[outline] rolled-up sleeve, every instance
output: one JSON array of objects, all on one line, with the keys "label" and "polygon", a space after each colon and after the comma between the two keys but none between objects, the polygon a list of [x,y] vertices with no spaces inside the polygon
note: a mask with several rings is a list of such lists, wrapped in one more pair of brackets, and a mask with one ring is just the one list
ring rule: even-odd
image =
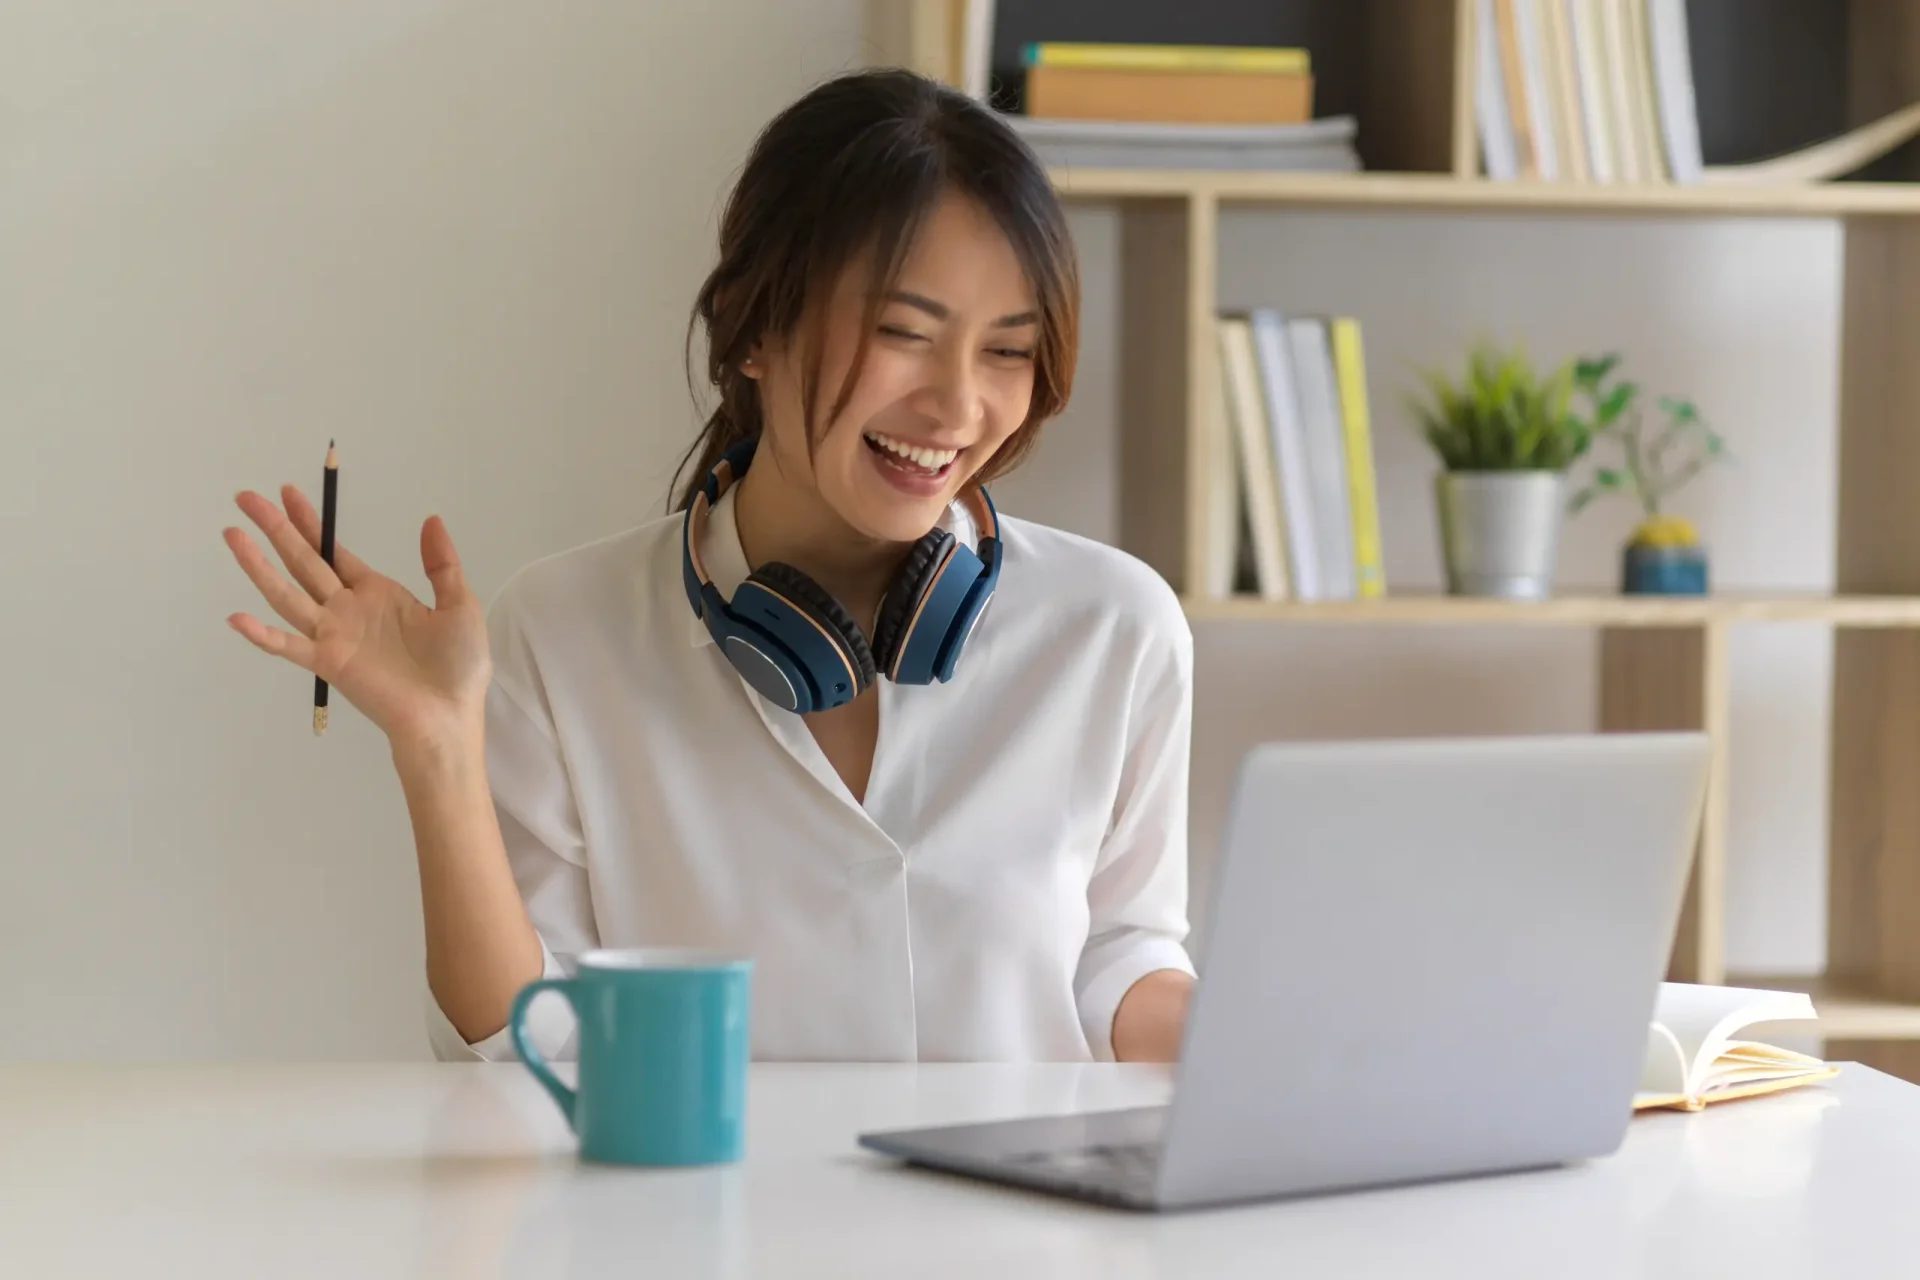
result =
[{"label": "rolled-up sleeve", "polygon": [[1123,997],[1137,980],[1158,970],[1196,972],[1183,943],[1189,931],[1187,839],[1192,685],[1192,638],[1175,603],[1174,616],[1143,656],[1134,675],[1125,750],[1113,818],[1088,887],[1089,934],[1078,964],[1074,988],[1083,1029],[1095,1060],[1113,1061],[1112,1032],[1114,1016]]},{"label": "rolled-up sleeve", "polygon": [[[490,612],[489,628],[496,669],[486,705],[487,765],[495,810],[512,873],[542,946],[543,977],[571,976],[581,953],[598,945],[581,823],[564,757],[539,680],[531,649],[509,602],[503,601]],[[435,1058],[445,1061],[512,1061],[518,1059],[507,1027],[473,1044],[464,1040],[429,991],[426,1001],[428,1038]],[[528,1009],[527,1027],[532,1044],[551,1061],[575,1058],[577,1022],[562,995],[544,992]]]}]

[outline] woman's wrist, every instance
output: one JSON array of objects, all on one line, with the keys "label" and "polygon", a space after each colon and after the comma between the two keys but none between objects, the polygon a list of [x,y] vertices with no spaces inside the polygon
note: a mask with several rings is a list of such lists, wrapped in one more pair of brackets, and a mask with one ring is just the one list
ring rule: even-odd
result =
[{"label": "woman's wrist", "polygon": [[455,721],[431,730],[390,739],[391,756],[404,788],[411,795],[421,788],[439,789],[484,781],[486,774],[484,721],[476,717],[469,724]]}]

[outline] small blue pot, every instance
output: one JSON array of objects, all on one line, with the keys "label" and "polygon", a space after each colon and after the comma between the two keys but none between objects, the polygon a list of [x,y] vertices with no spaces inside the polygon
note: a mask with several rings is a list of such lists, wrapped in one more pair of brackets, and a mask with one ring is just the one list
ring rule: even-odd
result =
[{"label": "small blue pot", "polygon": [[1675,595],[1704,595],[1708,593],[1708,564],[1704,550],[1699,546],[1685,547],[1654,546],[1630,543],[1622,550],[1622,590],[1624,594]]}]

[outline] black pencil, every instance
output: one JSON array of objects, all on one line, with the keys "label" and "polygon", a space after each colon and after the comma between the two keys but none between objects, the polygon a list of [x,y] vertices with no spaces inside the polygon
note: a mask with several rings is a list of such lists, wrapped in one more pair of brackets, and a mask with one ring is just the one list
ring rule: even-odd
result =
[{"label": "black pencil", "polygon": [[[339,459],[334,441],[330,440],[324,463],[320,555],[330,568],[334,563]],[[328,720],[328,686],[325,679],[315,676],[313,726],[316,736],[325,732]]]}]

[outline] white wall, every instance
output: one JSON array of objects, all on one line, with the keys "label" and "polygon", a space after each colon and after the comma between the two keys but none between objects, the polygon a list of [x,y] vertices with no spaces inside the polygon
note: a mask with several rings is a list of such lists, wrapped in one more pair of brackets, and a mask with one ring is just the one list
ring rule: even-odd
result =
[{"label": "white wall", "polygon": [[[1717,588],[1826,590],[1832,586],[1840,239],[1835,226],[1816,222],[1624,221],[1228,211],[1221,234],[1222,306],[1264,305],[1360,317],[1366,337],[1389,589],[1439,590],[1442,580],[1431,492],[1433,464],[1404,404],[1423,364],[1457,365],[1474,337],[1524,338],[1539,360],[1613,349],[1650,392],[1692,395],[1728,438],[1739,459],[1686,491],[1677,507],[1701,526]],[[1259,738],[1588,730],[1594,726],[1594,636],[1583,630],[1289,628],[1261,621],[1198,624],[1194,806],[1195,918],[1204,926],[1212,856],[1239,753]],[[1823,968],[1829,632],[1798,625],[1743,628],[1734,632],[1728,956],[1734,967],[1782,973]],[[1100,537],[1115,536],[1113,302],[1119,220],[1108,210],[1075,210],[1075,237],[1088,261],[1086,382],[1025,473],[1000,486],[1000,503],[1014,511],[1056,511],[1061,522]],[[1617,589],[1617,549],[1635,518],[1622,501],[1592,508],[1567,527],[1558,578],[1566,589]]]},{"label": "white wall", "polygon": [[[671,465],[693,426],[679,357],[688,304],[710,257],[716,203],[758,125],[815,79],[859,62],[860,0],[282,0],[206,0],[160,8],[139,0],[16,0],[0,8],[0,507],[0,635],[10,729],[0,753],[0,1058],[423,1057],[417,887],[403,808],[379,738],[349,710],[319,742],[308,731],[309,681],[250,650],[222,621],[256,599],[219,540],[236,488],[315,483],[328,435],[344,448],[342,540],[421,587],[414,537],[428,511],[443,512],[483,593],[528,559],[657,514]],[[1836,240],[1818,225],[1542,228],[1451,219],[1416,224],[1320,215],[1229,218],[1225,259],[1235,301],[1338,308],[1363,316],[1375,363],[1390,572],[1401,585],[1437,582],[1422,457],[1402,439],[1385,391],[1399,360],[1447,358],[1475,324],[1529,329],[1544,351],[1618,341],[1648,379],[1696,394],[1747,458],[1697,495],[1723,583],[1823,586],[1830,556]],[[1196,914],[1236,752],[1256,737],[1584,726],[1589,722],[1590,646],[1577,635],[1291,634],[1256,624],[1203,627],[1195,781]],[[1759,632],[1739,642],[1735,770],[1735,959],[1785,967],[1818,959],[1824,638]],[[1008,510],[1112,534],[1114,218],[1084,211],[1074,217],[1089,264],[1082,391],[1028,470],[999,490]],[[1604,582],[1623,517],[1594,515],[1569,540],[1567,580]]]}]

